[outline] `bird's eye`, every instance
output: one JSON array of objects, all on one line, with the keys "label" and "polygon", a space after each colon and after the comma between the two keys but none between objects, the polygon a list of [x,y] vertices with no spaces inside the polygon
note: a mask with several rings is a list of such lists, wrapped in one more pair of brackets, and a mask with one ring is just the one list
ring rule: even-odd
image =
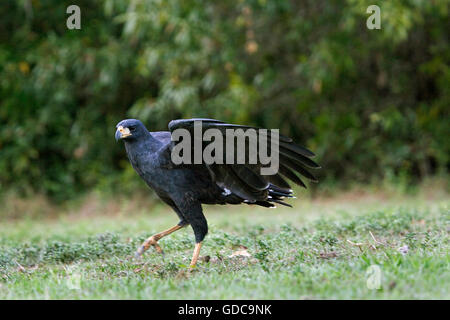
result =
[{"label": "bird's eye", "polygon": [[137,128],[135,126],[131,126],[129,127],[130,131],[133,131]]}]

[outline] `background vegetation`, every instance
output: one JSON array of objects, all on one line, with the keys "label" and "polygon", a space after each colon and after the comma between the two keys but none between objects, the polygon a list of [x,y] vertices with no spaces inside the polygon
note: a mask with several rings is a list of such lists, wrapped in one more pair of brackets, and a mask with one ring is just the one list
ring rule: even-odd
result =
[{"label": "background vegetation", "polygon": [[[119,180],[121,192],[130,192],[144,187],[127,162],[122,146],[114,142],[115,123],[124,118],[134,117],[143,120],[150,131],[165,130],[170,119],[186,117],[213,117],[227,121],[280,129],[317,153],[317,159],[324,167],[321,178],[342,183],[363,183],[383,179],[400,179],[408,185],[430,175],[446,174],[449,167],[449,124],[450,80],[448,35],[449,25],[447,0],[366,1],[362,0],[333,1],[245,0],[224,1],[174,0],[110,0],[94,1],[8,0],[0,8],[0,191],[15,190],[21,195],[40,193],[57,200],[63,200],[93,189],[116,192]],[[66,25],[66,7],[71,4],[79,4],[82,14],[82,30],[67,30]],[[368,30],[366,7],[377,3],[381,8],[381,30]]]}]

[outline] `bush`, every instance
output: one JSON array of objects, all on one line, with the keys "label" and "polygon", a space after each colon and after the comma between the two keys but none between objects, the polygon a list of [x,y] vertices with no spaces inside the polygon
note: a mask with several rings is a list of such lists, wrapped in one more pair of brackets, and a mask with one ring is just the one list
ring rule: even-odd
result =
[{"label": "bush", "polygon": [[215,117],[225,121],[275,128],[315,151],[324,169],[320,174],[330,180],[367,182],[375,177],[396,176],[418,179],[448,170],[449,137],[448,115],[450,76],[447,31],[448,7],[444,1],[405,1],[381,4],[382,30],[367,30],[366,25],[368,1],[287,1],[252,0],[204,3],[196,0],[142,1],[108,0],[94,1],[77,1],[82,13],[82,30],[67,30],[65,9],[74,1],[10,1],[1,7],[0,36],[0,184],[2,190],[14,188],[22,193],[39,192],[64,200],[92,187],[115,191],[116,182],[121,180],[121,193],[145,187],[132,173],[121,146],[114,141],[115,124],[123,118],[134,117],[142,119],[150,131],[165,130],[170,119],[186,117]]}]

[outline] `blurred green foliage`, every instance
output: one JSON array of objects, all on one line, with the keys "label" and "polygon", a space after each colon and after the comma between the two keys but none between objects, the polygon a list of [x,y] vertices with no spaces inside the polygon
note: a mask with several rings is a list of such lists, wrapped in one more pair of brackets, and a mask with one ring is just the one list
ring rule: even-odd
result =
[{"label": "blurred green foliage", "polygon": [[[449,21],[449,1],[414,0],[388,1],[349,0],[343,1],[235,0],[231,1],[167,0],[109,0],[95,1],[9,0],[1,4],[0,12],[0,189],[5,190],[15,189],[24,194],[40,192],[61,200],[93,188],[128,191],[143,187],[127,162],[122,146],[114,141],[115,124],[121,119],[132,117],[141,119],[151,131],[165,130],[170,119],[188,117],[212,117],[232,122],[280,129],[317,153],[317,160],[324,166],[321,176],[333,181],[366,182],[375,178],[404,177],[409,180],[449,171],[450,53],[448,43]],[[367,6],[377,3],[381,9],[381,30],[370,30],[366,28]],[[68,30],[66,9],[71,3],[81,7],[81,30]]]}]

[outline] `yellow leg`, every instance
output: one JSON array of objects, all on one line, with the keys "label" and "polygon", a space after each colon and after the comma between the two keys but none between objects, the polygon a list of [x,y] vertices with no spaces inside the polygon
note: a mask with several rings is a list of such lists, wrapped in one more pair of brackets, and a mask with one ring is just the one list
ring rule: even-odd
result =
[{"label": "yellow leg", "polygon": [[159,245],[157,243],[160,239],[182,228],[183,228],[183,226],[177,225],[173,227],[149,237],[138,249],[135,255],[136,257],[140,257],[145,251],[149,249],[150,246],[156,247],[155,248],[158,253],[163,253],[163,251]]},{"label": "yellow leg", "polygon": [[191,261],[190,268],[195,268],[197,261],[199,257],[200,251],[202,244],[202,242],[198,242],[200,243],[196,243],[195,246],[192,259]]}]

